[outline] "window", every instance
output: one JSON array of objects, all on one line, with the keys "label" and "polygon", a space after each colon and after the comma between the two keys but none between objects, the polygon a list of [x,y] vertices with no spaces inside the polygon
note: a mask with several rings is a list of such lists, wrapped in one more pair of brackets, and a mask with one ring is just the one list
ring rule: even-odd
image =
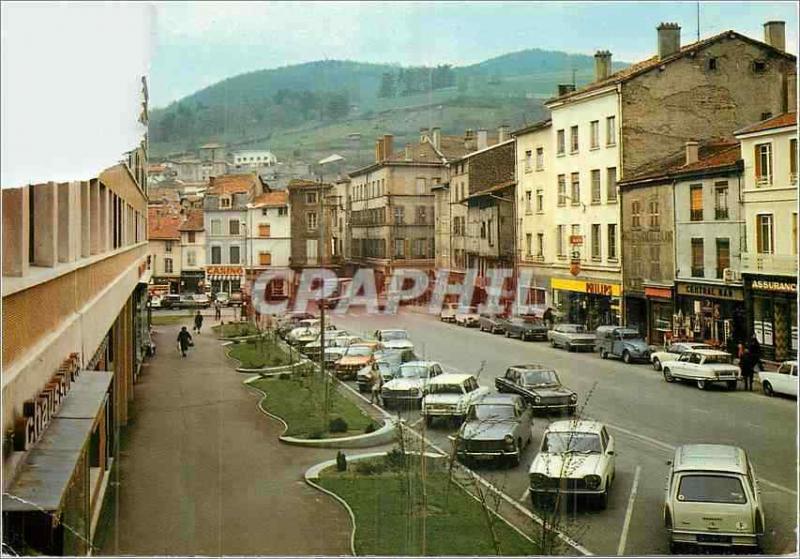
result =
[{"label": "window", "polygon": [[640,219],[641,209],[641,205],[639,200],[633,200],[631,204],[631,227],[635,229],[641,227]]},{"label": "window", "polygon": [[259,236],[262,237],[270,237],[270,224],[269,224],[262,223],[258,225],[259,232]]},{"label": "window", "polygon": [[532,151],[528,149],[525,153],[525,172],[530,172],[532,169]]},{"label": "window", "polygon": [[728,208],[728,185],[727,181],[720,181],[715,183],[715,219],[719,220],[724,219],[728,219],[729,215]]},{"label": "window", "polygon": [[608,227],[607,237],[608,249],[608,256],[607,256],[609,260],[616,260],[617,256],[616,251],[616,224],[609,224]]},{"label": "window", "polygon": [[240,264],[240,247],[235,245],[230,247],[230,264]]},{"label": "window", "polygon": [[422,195],[426,193],[426,179],[423,177],[418,177],[416,180],[416,194],[418,195]]},{"label": "window", "polygon": [[707,68],[709,71],[713,71],[717,70],[718,65],[717,64],[717,58],[715,57],[709,57],[707,61]]},{"label": "window", "polygon": [[571,127],[570,132],[571,130],[571,153],[577,153],[579,149],[578,125]]},{"label": "window", "polygon": [[480,228],[480,238],[485,240],[486,236],[486,223],[485,221],[481,221]]},{"label": "window", "polygon": [[544,233],[539,232],[541,233],[537,233],[537,257],[541,259],[544,257]]},{"label": "window", "polygon": [[196,242],[195,232],[193,231],[189,231],[191,232],[187,232],[187,243],[192,244]]},{"label": "window", "polygon": [[590,122],[590,149],[599,149],[599,121],[595,120]]},{"label": "window", "polygon": [[617,176],[615,167],[607,168],[607,203],[616,203],[617,199]]},{"label": "window", "polygon": [[571,174],[571,203],[573,206],[580,205],[580,188],[579,173],[575,172]]},{"label": "window", "polygon": [[761,254],[772,254],[774,251],[774,245],[773,240],[774,236],[773,227],[773,218],[772,214],[760,214],[756,216],[756,240],[757,252]]},{"label": "window", "polygon": [[164,269],[165,273],[169,274],[173,273],[173,262],[172,258],[165,258],[164,261]]},{"label": "window", "polygon": [[221,264],[221,247],[219,246],[212,246],[211,255],[212,264]]},{"label": "window", "polygon": [[260,252],[259,255],[259,264],[262,266],[270,266],[271,264],[271,253],[267,252]]},{"label": "window", "polygon": [[690,221],[703,221],[703,190],[702,185],[690,185]]},{"label": "window", "polygon": [[416,211],[416,224],[426,224],[427,221],[426,216],[426,206],[417,206]]},{"label": "window", "polygon": [[591,200],[592,204],[599,204],[601,201],[601,183],[600,170],[596,169],[591,171]]},{"label": "window", "polygon": [[170,253],[172,252],[172,246],[173,242],[168,240],[166,241],[165,242],[165,252]]},{"label": "window", "polygon": [[798,139],[794,138],[790,140],[790,151],[789,155],[790,165],[790,183],[793,184],[797,183],[798,174],[797,169],[797,140]]},{"label": "window", "polygon": [[317,212],[313,211],[309,211],[306,215],[307,228],[309,231],[316,230],[318,225],[317,224]]},{"label": "window", "polygon": [[544,160],[543,147],[540,147],[536,148],[536,170],[538,171],[543,170],[544,166]]},{"label": "window", "polygon": [[606,146],[614,146],[616,143],[616,131],[615,116],[610,116],[606,118]]},{"label": "window", "polygon": [[766,71],[767,67],[767,63],[763,60],[755,60],[754,62],[753,60],[752,68],[754,73],[763,73]]},{"label": "window", "polygon": [[282,217],[288,215],[288,207],[283,206],[278,208],[278,216]]},{"label": "window", "polygon": [[404,224],[404,206],[394,206],[393,211],[394,209],[394,224]]},{"label": "window", "polygon": [[532,254],[532,234],[527,232],[526,237],[526,256],[531,258]]},{"label": "window", "polygon": [[566,202],[566,177],[563,173],[558,176],[558,206],[565,206]]},{"label": "window", "polygon": [[487,223],[487,237],[489,246],[493,246],[494,242],[493,241],[493,220],[494,219],[490,218]]},{"label": "window", "polygon": [[318,255],[319,241],[318,239],[306,239],[306,256],[307,262],[311,263],[315,263],[317,259]]},{"label": "window", "polygon": [[426,253],[427,239],[423,238],[414,239],[413,245],[414,247],[414,252],[413,256],[416,258],[426,258]]},{"label": "window", "polygon": [[716,275],[717,279],[721,279],[723,276],[723,270],[730,267],[730,240],[727,238],[716,238],[716,260],[717,264]]},{"label": "window", "polygon": [[306,194],[306,204],[316,204],[317,202],[317,193],[315,192],[309,192],[307,193]]},{"label": "window", "polygon": [[187,253],[187,265],[190,266],[196,266],[196,254],[194,250],[188,250]]},{"label": "window", "polygon": [[691,277],[704,277],[704,240],[701,238],[691,238],[691,258],[692,256],[691,273]]},{"label": "window", "polygon": [[230,235],[239,235],[239,221],[237,220],[230,220],[229,223],[229,229]]},{"label": "window", "polygon": [[755,168],[756,186],[767,186],[772,184],[772,167],[771,144],[769,143],[755,145]]},{"label": "window", "polygon": [[543,190],[541,189],[537,189],[536,194],[536,211],[538,212],[542,212],[543,210]]},{"label": "window", "polygon": [[660,223],[659,202],[657,199],[649,200],[649,227],[656,230],[660,228]]},{"label": "window", "polygon": [[532,197],[531,196],[532,194],[530,190],[529,190],[525,192],[525,213],[527,214],[531,214],[532,212],[531,201]]},{"label": "window", "polygon": [[565,238],[565,225],[558,225],[557,228],[558,257],[565,257],[566,253],[565,246],[566,239]]},{"label": "window", "polygon": [[230,208],[231,206],[231,201],[230,197],[225,196],[225,197],[220,198],[220,207],[223,208]]},{"label": "window", "polygon": [[794,212],[792,220],[792,236],[793,254],[798,254],[798,213]]},{"label": "window", "polygon": [[405,258],[405,239],[401,238],[396,238],[394,241],[394,257],[400,259]]},{"label": "window", "polygon": [[601,260],[601,224],[593,224],[592,227],[591,251],[591,255],[593,260]]},{"label": "window", "polygon": [[221,235],[221,220],[217,219],[212,219],[211,222],[211,234],[214,235]]},{"label": "window", "polygon": [[563,155],[565,152],[565,131],[566,130],[562,129],[557,131],[557,155]]}]

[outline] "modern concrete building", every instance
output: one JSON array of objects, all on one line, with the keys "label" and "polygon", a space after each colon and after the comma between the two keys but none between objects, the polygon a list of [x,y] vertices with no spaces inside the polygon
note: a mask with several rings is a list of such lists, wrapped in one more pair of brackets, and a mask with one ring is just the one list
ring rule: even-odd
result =
[{"label": "modern concrete building", "polygon": [[277,159],[274,154],[267,150],[242,150],[233,152],[231,158],[233,167],[238,170],[259,169],[265,167],[272,167],[277,163]]}]

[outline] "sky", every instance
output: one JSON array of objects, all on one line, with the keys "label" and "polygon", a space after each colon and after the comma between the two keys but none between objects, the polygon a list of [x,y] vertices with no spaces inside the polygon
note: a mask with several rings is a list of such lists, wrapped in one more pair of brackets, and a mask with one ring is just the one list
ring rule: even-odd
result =
[{"label": "sky", "polygon": [[[513,51],[531,48],[589,54],[601,49],[611,50],[615,61],[634,62],[651,56],[656,50],[656,27],[662,20],[681,24],[683,44],[697,39],[697,2],[341,2],[157,2],[155,44],[151,67],[151,106],[160,107],[213,83],[241,73],[324,59],[346,59],[365,62],[411,65],[440,64],[466,65]],[[764,21],[785,20],[787,51],[797,54],[798,2],[700,2],[700,38],[729,29],[762,40]]]}]

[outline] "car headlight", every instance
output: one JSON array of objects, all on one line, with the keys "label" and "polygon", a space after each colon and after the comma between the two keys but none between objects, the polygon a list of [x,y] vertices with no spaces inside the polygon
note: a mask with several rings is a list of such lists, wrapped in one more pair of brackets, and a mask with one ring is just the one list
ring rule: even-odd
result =
[{"label": "car headlight", "polygon": [[503,440],[507,446],[512,447],[514,446],[514,439],[512,435],[506,435]]},{"label": "car headlight", "polygon": [[538,403],[537,404],[541,402],[541,397],[537,396],[535,396],[534,399],[534,403]]},{"label": "car headlight", "polygon": [[720,377],[720,373],[718,371],[714,371],[716,372],[714,373],[716,378],[719,378]]},{"label": "car headlight", "polygon": [[546,484],[548,478],[544,474],[538,473],[532,473],[529,477],[531,487],[540,487]]},{"label": "car headlight", "polygon": [[573,402],[577,402],[577,398],[578,400],[577,394],[575,394],[573,393],[570,397],[570,401]]},{"label": "car headlight", "polygon": [[410,393],[415,395],[418,396],[421,394],[421,390],[418,388],[412,388],[410,391]]},{"label": "car headlight", "polygon": [[588,489],[596,489],[600,487],[601,481],[601,477],[597,475],[587,475],[584,479],[585,484]]}]

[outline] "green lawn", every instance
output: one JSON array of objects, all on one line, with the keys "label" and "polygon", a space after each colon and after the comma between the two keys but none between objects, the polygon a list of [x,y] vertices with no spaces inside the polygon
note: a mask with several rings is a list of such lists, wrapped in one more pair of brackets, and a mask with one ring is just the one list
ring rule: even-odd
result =
[{"label": "green lawn", "polygon": [[235,323],[229,323],[222,325],[216,325],[212,327],[213,331],[222,337],[226,338],[233,337],[239,337],[258,334],[259,332],[255,325],[249,322],[239,322]]},{"label": "green lawn", "polygon": [[249,340],[247,341],[238,343],[232,346],[229,353],[231,357],[239,360],[244,368],[256,368],[271,367],[283,365],[287,365],[291,363],[289,356],[275,343],[269,340]]},{"label": "green lawn", "polygon": [[[364,474],[365,468],[359,462],[348,464],[348,472],[337,472],[333,467],[322,472],[319,483],[345,500],[352,508],[356,518],[356,551],[358,555],[417,556],[422,555],[422,484],[414,465],[419,459],[412,459],[410,483],[405,473],[396,469]],[[479,504],[453,483],[445,495],[449,481],[447,473],[441,465],[435,466],[433,460],[428,460],[426,484],[427,504],[425,518],[425,555],[455,555],[474,556],[497,555],[488,525],[486,515]],[[498,518],[493,516],[493,524],[502,555],[530,556],[538,553],[536,547]],[[381,457],[379,466],[387,462]]]},{"label": "green lawn", "polygon": [[358,434],[364,433],[368,426],[374,423],[355,403],[346,398],[335,389],[334,385],[330,384],[331,409],[328,416],[330,420],[340,418],[347,422],[347,432],[330,433],[327,425],[323,426],[323,388],[319,373],[314,372],[307,375],[294,374],[287,378],[266,378],[255,381],[251,384],[268,394],[261,405],[269,412],[282,418],[289,425],[285,435],[306,438],[325,438]]},{"label": "green lawn", "polygon": [[177,315],[161,315],[154,313],[151,316],[151,325],[171,325],[180,324],[193,325],[193,321],[192,314],[188,313]]}]

